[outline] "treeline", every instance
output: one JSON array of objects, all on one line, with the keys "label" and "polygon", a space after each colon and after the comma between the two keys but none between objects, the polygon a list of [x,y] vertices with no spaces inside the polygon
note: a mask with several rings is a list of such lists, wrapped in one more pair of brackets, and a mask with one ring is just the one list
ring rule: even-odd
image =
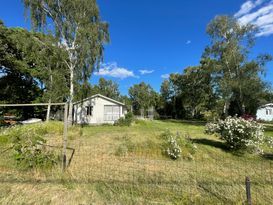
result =
[{"label": "treeline", "polygon": [[255,116],[257,108],[262,105],[273,100],[272,87],[261,78],[266,73],[265,64],[273,59],[269,54],[261,54],[254,58],[250,59],[249,54],[255,43],[255,38],[258,31],[256,27],[250,24],[242,25],[234,18],[226,16],[217,16],[207,25],[207,33],[210,39],[210,44],[206,47],[200,60],[200,65],[185,68],[182,73],[177,73],[171,74],[169,78],[164,81],[161,86],[160,93],[156,93],[151,86],[143,82],[129,88],[129,99],[135,114],[140,114],[141,108],[146,113],[149,107],[154,107],[158,115],[165,118],[188,119],[208,119],[224,118],[229,115],[234,116],[250,115]]},{"label": "treeline", "polygon": [[[57,1],[53,0],[40,1],[32,0],[23,0],[22,2],[31,21],[32,28],[31,32],[21,28],[8,28],[4,26],[3,22],[0,23],[0,70],[1,96],[0,101],[6,103],[22,103],[62,101],[69,102],[69,113],[68,120],[71,125],[72,121],[72,103],[74,99],[76,87],[83,87],[87,84],[92,72],[98,68],[102,60],[104,45],[109,41],[108,24],[101,20],[99,10],[96,1],[90,0],[75,0],[71,1],[61,0]],[[34,108],[23,108],[20,110],[15,110],[25,118],[34,114]],[[51,110],[49,105],[48,110]]]},{"label": "treeline", "polygon": [[[138,115],[142,112],[146,113],[152,106],[158,115],[165,118],[188,119],[210,119],[232,115],[242,116],[246,114],[255,115],[257,108],[267,102],[272,102],[273,98],[271,87],[261,79],[266,71],[265,66],[268,61],[273,60],[269,54],[262,54],[254,58],[249,59],[249,54],[255,43],[255,37],[257,33],[257,28],[250,24],[242,25],[234,18],[227,16],[217,16],[207,25],[207,33],[211,42],[205,49],[198,65],[185,68],[182,73],[174,73],[161,84],[160,93],[156,92],[150,85],[142,82],[129,88],[127,96],[120,95],[118,84],[113,81],[101,78],[96,86],[89,83],[92,72],[97,69],[102,56],[103,45],[107,40],[107,31],[102,28],[95,32],[102,32],[96,38],[90,41],[83,36],[74,49],[74,53],[70,53],[69,45],[64,45],[63,38],[48,33],[30,32],[21,28],[8,28],[0,21],[0,103],[62,102],[69,101],[77,101],[98,93],[123,102]],[[34,108],[17,110],[25,119],[34,113]],[[93,44],[95,51],[90,53],[90,49]],[[87,34],[92,36],[92,32]]]}]

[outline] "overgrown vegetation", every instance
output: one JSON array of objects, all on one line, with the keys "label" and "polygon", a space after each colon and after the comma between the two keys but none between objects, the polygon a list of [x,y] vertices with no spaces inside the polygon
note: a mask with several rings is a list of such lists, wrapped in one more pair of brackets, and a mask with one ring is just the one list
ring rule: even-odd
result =
[{"label": "overgrown vegetation", "polygon": [[161,139],[163,140],[162,149],[163,147],[163,153],[167,155],[169,157],[174,160],[176,160],[182,157],[184,159],[190,159],[190,160],[194,159],[193,155],[195,154],[197,150],[197,146],[191,141],[190,137],[186,135],[184,136],[180,135],[182,134],[178,132],[175,134],[170,131],[171,130],[167,130],[161,135]]},{"label": "overgrown vegetation", "polygon": [[[243,204],[245,200],[245,176],[249,176],[252,182],[251,190],[254,204],[272,204],[272,172],[272,149],[264,148],[268,155],[252,155],[246,154],[242,156],[234,155],[226,150],[225,143],[214,136],[204,134],[204,126],[198,123],[173,120],[165,121],[138,121],[130,127],[110,126],[76,126],[69,129],[69,135],[68,146],[76,149],[75,155],[71,164],[66,173],[62,173],[60,169],[55,168],[48,171],[41,169],[19,170],[15,167],[9,165],[15,161],[7,152],[1,155],[0,162],[0,178],[1,182],[0,193],[0,204],[87,204],[91,201],[95,204],[219,204]],[[181,159],[172,160],[162,152],[163,139],[161,135],[166,132],[166,128],[174,132],[170,135],[177,136],[177,131],[183,140],[190,138],[199,149],[193,154],[194,160],[183,160],[183,154],[184,146],[178,143],[182,149]],[[42,127],[40,134],[46,139],[48,144],[52,145],[61,146],[62,142],[62,123],[51,122],[47,124],[38,124],[18,127],[26,131]],[[9,136],[0,134],[0,150],[10,147],[11,143]],[[272,127],[266,127],[265,138],[273,136]],[[125,147],[124,151],[117,152],[121,146]]]},{"label": "overgrown vegetation", "polygon": [[11,127],[6,129],[0,133],[1,139],[7,139],[6,143],[9,143],[11,148],[12,156],[16,163],[18,167],[23,169],[40,168],[51,168],[56,165],[60,162],[59,156],[51,149],[46,145],[47,141],[44,136],[49,133],[48,128],[46,124],[36,124],[38,125],[26,126],[17,126]]},{"label": "overgrown vegetation", "polygon": [[129,113],[125,114],[125,117],[122,117],[117,120],[114,125],[121,126],[131,126],[134,121],[134,116],[132,112],[127,112]]}]

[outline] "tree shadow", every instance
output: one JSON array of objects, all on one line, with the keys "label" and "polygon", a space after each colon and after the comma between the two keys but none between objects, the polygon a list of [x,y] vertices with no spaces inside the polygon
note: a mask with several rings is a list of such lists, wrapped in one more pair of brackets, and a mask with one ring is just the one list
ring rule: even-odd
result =
[{"label": "tree shadow", "polygon": [[263,130],[271,132],[270,131],[272,132],[273,130],[273,126],[271,125],[269,125],[265,124],[264,127],[265,129]]},{"label": "tree shadow", "polygon": [[206,124],[206,122],[204,121],[190,120],[186,120],[170,119],[160,119],[160,121],[164,122],[168,122],[182,124],[180,123],[191,125],[200,126],[200,125],[202,126]]},{"label": "tree shadow", "polygon": [[273,153],[265,153],[261,155],[263,156],[262,157],[265,159],[269,160],[273,160]]},{"label": "tree shadow", "polygon": [[210,139],[204,138],[200,138],[198,139],[192,139],[192,141],[193,143],[205,145],[213,147],[218,148],[224,151],[230,151],[228,147],[227,147],[225,143],[218,141]]}]

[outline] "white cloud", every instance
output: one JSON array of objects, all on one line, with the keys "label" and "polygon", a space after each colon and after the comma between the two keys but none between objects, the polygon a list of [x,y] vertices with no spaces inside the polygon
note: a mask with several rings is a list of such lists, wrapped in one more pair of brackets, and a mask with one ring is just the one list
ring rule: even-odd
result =
[{"label": "white cloud", "polygon": [[241,6],[241,9],[234,16],[238,19],[241,24],[245,24],[250,23],[256,25],[259,29],[257,36],[267,36],[273,34],[273,1],[265,0],[261,0],[251,1],[249,0]]},{"label": "white cloud", "polygon": [[130,77],[137,77],[135,78],[139,77],[135,75],[134,72],[125,68],[119,67],[118,66],[116,62],[112,62],[114,63],[110,63],[102,64],[99,70],[100,71],[94,72],[94,75],[99,76],[107,76],[117,78],[124,79]]},{"label": "white cloud", "polygon": [[154,70],[147,70],[143,69],[145,70],[140,70],[138,71],[142,74],[140,75],[150,74],[154,72]]},{"label": "white cloud", "polygon": [[248,13],[255,8],[260,5],[265,1],[263,0],[258,0],[255,2],[254,2],[250,0],[247,1],[243,4],[242,4],[241,8],[235,15],[236,18],[246,14]]},{"label": "white cloud", "polygon": [[170,77],[170,74],[165,74],[161,75],[161,78],[166,79]]},{"label": "white cloud", "polygon": [[190,40],[186,41],[187,46],[189,44],[191,44],[191,40]]}]

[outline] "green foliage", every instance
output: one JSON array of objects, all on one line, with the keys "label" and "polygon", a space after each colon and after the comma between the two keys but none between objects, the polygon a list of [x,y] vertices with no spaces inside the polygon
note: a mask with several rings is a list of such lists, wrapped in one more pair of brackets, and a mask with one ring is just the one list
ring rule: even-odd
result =
[{"label": "green foliage", "polygon": [[140,110],[143,109],[145,113],[150,107],[151,107],[155,106],[157,103],[157,94],[150,85],[143,82],[142,82],[139,84],[133,85],[133,86],[129,88],[129,94],[135,114],[140,114]]},{"label": "green foliage", "polygon": [[[108,24],[101,21],[97,2],[93,0],[72,0],[74,1],[61,0],[57,1],[53,0],[46,0],[42,1],[38,0],[23,0],[26,9],[29,9],[33,27],[35,29],[44,31],[44,27],[51,31],[58,40],[63,49],[65,49],[68,54],[68,58],[62,61],[66,64],[69,74],[69,88],[70,92],[69,96],[71,101],[74,102],[75,85],[80,84],[86,85],[94,69],[97,69],[102,59],[104,48],[104,43],[109,42]],[[71,102],[69,112],[69,122],[72,123],[72,104]]]},{"label": "green foliage", "polygon": [[128,112],[125,116],[126,117],[121,117],[120,119],[116,121],[114,125],[121,126],[131,126],[134,121],[134,116],[132,112]]},{"label": "green foliage", "polygon": [[215,96],[213,93],[213,87],[211,83],[211,78],[207,68],[206,70],[203,66],[197,66],[193,67],[189,67],[184,70],[182,74],[171,74],[168,80],[164,81],[161,86],[161,95],[163,100],[165,101],[163,113],[168,116],[172,116],[174,118],[201,118],[201,112],[208,110],[212,108],[215,102]]},{"label": "green foliage", "polygon": [[83,83],[81,86],[79,85],[76,86],[76,91],[75,100],[81,100],[85,98],[89,97],[96,94],[100,94],[115,100],[120,100],[120,96],[119,85],[115,82],[111,80],[108,80],[104,78],[100,78],[98,84],[93,86],[88,83]]},{"label": "green foliage", "polygon": [[160,150],[160,145],[158,142],[148,139],[144,140],[146,141],[138,142],[134,142],[131,136],[125,136],[118,140],[122,141],[121,142],[117,148],[115,152],[115,155],[118,156],[126,156],[130,154],[143,155],[151,157],[154,154],[158,154]]},{"label": "green foliage", "polygon": [[181,134],[177,133],[176,135],[171,132],[170,130],[166,130],[166,131],[162,133],[160,137],[163,141],[162,148],[165,155],[174,160],[176,160],[180,158],[191,160],[195,159],[194,158],[193,155],[196,153],[197,149],[196,145],[194,144],[193,143],[189,137],[190,136],[182,136]]},{"label": "green foliage", "polygon": [[48,132],[48,127],[45,125],[36,125],[34,126],[16,126],[9,128],[5,129],[1,134],[1,138],[6,138],[10,139],[10,143],[12,144],[13,157],[19,167],[24,169],[39,168],[51,168],[59,162],[59,158],[54,152],[49,150],[46,146],[46,141],[44,137]]},{"label": "green foliage", "polygon": [[211,40],[211,45],[206,48],[202,60],[203,65],[209,69],[211,73],[215,87],[214,89],[220,99],[223,99],[222,110],[223,115],[234,115],[236,114],[240,116],[246,113],[251,114],[255,114],[256,110],[259,105],[260,101],[264,98],[264,94],[267,88],[265,83],[264,83],[259,75],[264,73],[264,67],[266,63],[272,59],[269,55],[260,55],[257,59],[249,61],[248,58],[249,53],[255,42],[255,36],[257,32],[257,28],[250,24],[243,25],[239,23],[237,19],[227,16],[216,16],[209,24],[207,28],[207,32]]},{"label": "green foliage", "polygon": [[[61,61],[67,58],[67,54],[65,50],[60,48],[54,36],[31,32],[21,28],[8,28],[3,25],[0,25],[0,73],[2,73],[0,80],[0,93],[1,91],[0,101],[7,103],[28,103],[52,100],[53,101],[62,101],[66,97],[68,92],[67,87],[67,73],[66,64]],[[30,107],[22,109],[20,108],[16,109],[16,115],[24,116],[23,118],[33,117],[34,109]],[[5,108],[4,111],[12,111],[8,108]]]},{"label": "green foliage", "polygon": [[218,112],[215,110],[211,110],[209,111],[205,111],[200,114],[202,114],[204,119],[208,122],[217,120],[218,118],[219,120],[220,115],[219,117],[219,112]]}]

